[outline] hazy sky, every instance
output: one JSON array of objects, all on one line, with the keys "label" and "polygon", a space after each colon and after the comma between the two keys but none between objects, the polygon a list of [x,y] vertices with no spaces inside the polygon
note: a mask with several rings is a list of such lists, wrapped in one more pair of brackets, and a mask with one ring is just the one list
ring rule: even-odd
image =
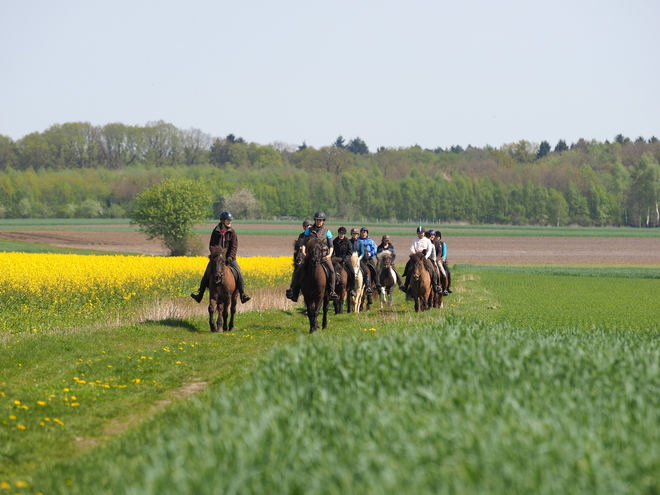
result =
[{"label": "hazy sky", "polygon": [[531,142],[586,139],[611,140],[620,133],[631,138],[660,136],[660,0],[498,0],[233,0],[0,0],[0,133],[16,140],[56,124],[81,121],[99,125],[115,122],[138,126],[161,119],[182,129],[195,128],[216,137],[231,133],[264,145],[275,141],[319,147],[330,144],[341,134],[347,141],[359,135],[374,152],[379,146],[497,146],[525,139]]}]

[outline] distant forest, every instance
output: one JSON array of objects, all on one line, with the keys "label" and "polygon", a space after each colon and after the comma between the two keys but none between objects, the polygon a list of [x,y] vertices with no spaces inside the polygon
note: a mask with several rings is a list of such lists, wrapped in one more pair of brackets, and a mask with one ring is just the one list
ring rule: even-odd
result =
[{"label": "distant forest", "polygon": [[0,134],[0,218],[128,218],[138,193],[166,178],[191,178],[209,185],[214,195],[213,211],[209,207],[209,219],[221,209],[230,208],[236,217],[253,219],[306,218],[322,209],[331,220],[431,221],[435,223],[460,222],[486,224],[660,227],[660,142],[656,137],[631,139],[619,134],[610,142],[579,140],[569,145],[562,139],[556,144],[521,141],[494,147],[453,146],[449,148],[424,149],[419,146],[371,149],[358,137],[346,140],[340,135],[332,144],[318,148],[275,143],[261,145],[233,135],[214,137],[196,129],[182,130],[160,120],[140,127],[117,123],[99,126],[79,122],[54,125],[43,132],[34,132],[17,141]]}]

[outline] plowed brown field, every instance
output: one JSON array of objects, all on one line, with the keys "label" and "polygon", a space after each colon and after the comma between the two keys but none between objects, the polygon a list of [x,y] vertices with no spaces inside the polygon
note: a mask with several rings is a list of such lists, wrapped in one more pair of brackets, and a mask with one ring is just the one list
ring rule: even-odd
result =
[{"label": "plowed brown field", "polygon": [[[445,235],[443,240],[447,242],[450,264],[460,263],[481,264],[543,264],[560,265],[583,264],[606,265],[660,265],[660,238],[625,238],[567,237],[478,237]],[[161,255],[166,255],[167,251],[158,240],[148,240],[144,234],[136,232],[102,232],[55,230],[30,230],[0,231],[0,238],[10,240],[41,243],[61,247]],[[291,254],[294,238],[290,236],[266,236],[242,235],[238,226],[239,246],[239,256],[287,256]],[[400,236],[392,235],[392,241],[399,255],[406,253],[413,239],[412,235]],[[205,246],[210,236],[200,236],[201,245]]]}]

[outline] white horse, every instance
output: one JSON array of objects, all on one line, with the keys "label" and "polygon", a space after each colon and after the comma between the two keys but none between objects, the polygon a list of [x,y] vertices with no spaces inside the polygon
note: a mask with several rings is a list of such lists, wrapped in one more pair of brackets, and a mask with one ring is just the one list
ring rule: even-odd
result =
[{"label": "white horse", "polygon": [[350,296],[348,299],[348,312],[354,311],[356,314],[360,312],[360,308],[362,304],[366,289],[362,272],[360,266],[360,262],[363,256],[359,256],[357,252],[353,252],[351,256],[351,266],[355,275],[355,296]]}]

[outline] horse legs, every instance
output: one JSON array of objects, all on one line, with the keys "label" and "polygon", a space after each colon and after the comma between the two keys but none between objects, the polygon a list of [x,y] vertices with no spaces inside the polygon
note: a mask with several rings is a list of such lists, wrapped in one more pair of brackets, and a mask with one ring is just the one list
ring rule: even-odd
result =
[{"label": "horse legs", "polygon": [[318,319],[319,309],[317,301],[307,305],[308,318],[310,323],[310,334],[315,333],[318,329]]},{"label": "horse legs", "polygon": [[209,303],[208,309],[209,315],[209,323],[211,332],[218,332],[218,326],[214,318],[215,314],[218,310],[217,305],[217,300],[211,299]]},{"label": "horse legs", "polygon": [[[234,320],[236,311],[237,301],[237,295],[238,294],[234,293],[231,298],[231,310],[229,323],[227,329],[223,328],[224,331],[232,331],[234,328]],[[226,324],[227,313],[225,310],[225,322]]]},{"label": "horse legs", "polygon": [[323,314],[322,325],[322,329],[326,329],[327,327],[327,316],[329,301],[327,297],[324,297],[323,302]]}]

